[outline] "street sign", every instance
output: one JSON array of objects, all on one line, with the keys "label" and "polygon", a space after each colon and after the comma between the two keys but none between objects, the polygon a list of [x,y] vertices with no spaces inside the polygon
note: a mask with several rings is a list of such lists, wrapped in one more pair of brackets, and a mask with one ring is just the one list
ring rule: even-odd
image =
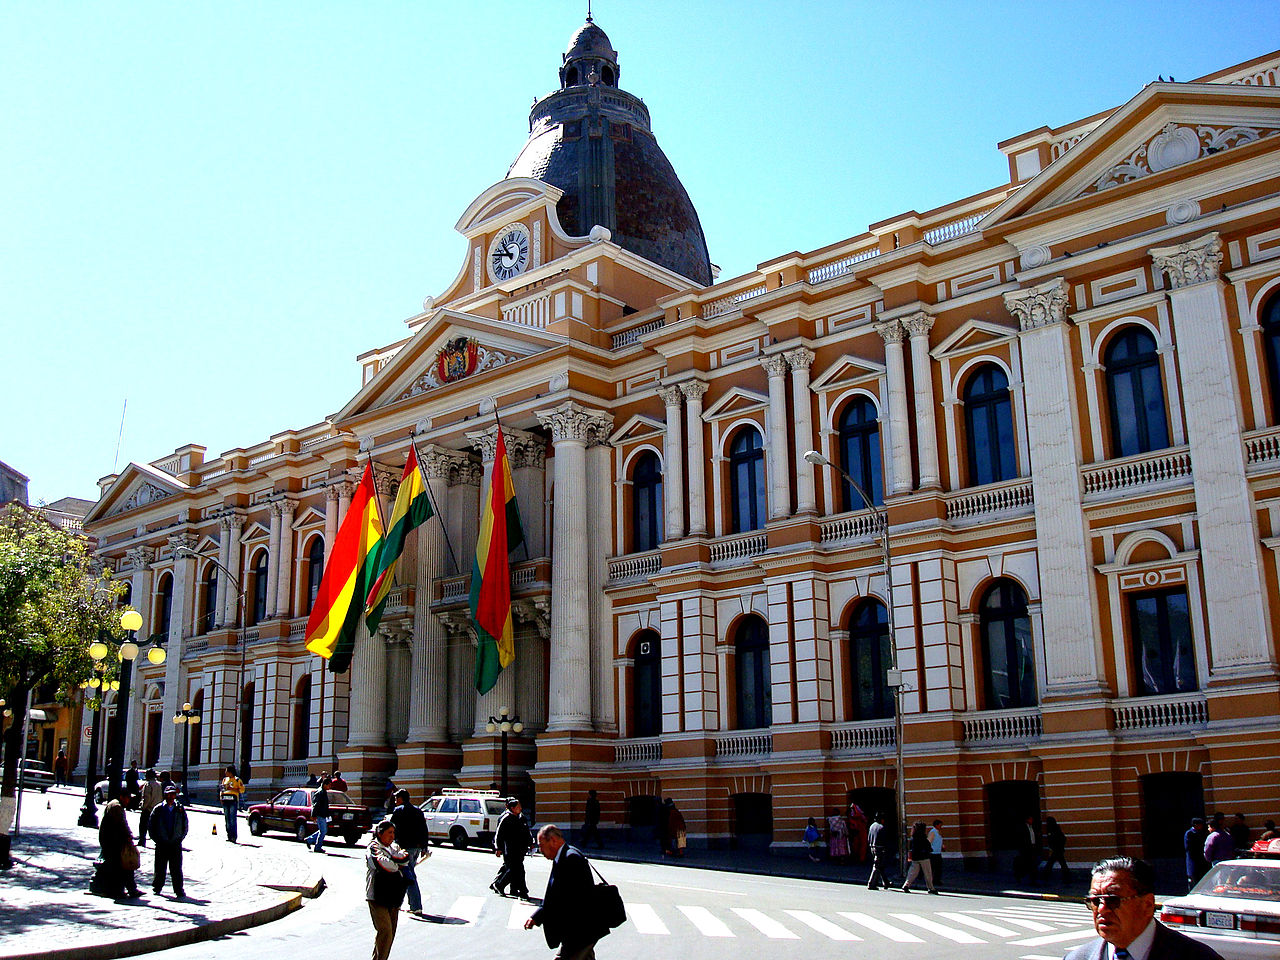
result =
[{"label": "street sign", "polygon": [[87,739],[91,737],[92,733],[92,729],[89,725],[83,728],[83,737]]}]

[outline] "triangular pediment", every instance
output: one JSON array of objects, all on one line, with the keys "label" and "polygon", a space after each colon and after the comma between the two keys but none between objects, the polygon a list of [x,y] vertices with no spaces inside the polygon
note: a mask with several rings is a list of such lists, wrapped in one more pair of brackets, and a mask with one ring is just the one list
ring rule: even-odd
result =
[{"label": "triangular pediment", "polygon": [[627,442],[633,442],[665,433],[665,423],[655,418],[641,414],[636,414],[629,419],[609,437],[609,443],[614,445]]},{"label": "triangular pediment", "polygon": [[216,556],[220,547],[218,539],[204,534],[198,541],[194,551],[197,555],[206,556]]},{"label": "triangular pediment", "polygon": [[734,387],[705,410],[702,418],[706,421],[721,419],[760,409],[768,404],[767,395],[741,387]]},{"label": "triangular pediment", "polygon": [[309,506],[298,515],[291,527],[295,531],[324,523],[326,518],[324,512],[313,506]]},{"label": "triangular pediment", "polygon": [[882,376],[885,371],[885,366],[863,358],[845,354],[811,384],[811,389],[818,392]]},{"label": "triangular pediment", "polygon": [[254,542],[265,539],[269,539],[270,535],[270,528],[260,522],[255,522],[246,526],[240,538],[240,542],[245,544]]},{"label": "triangular pediment", "polygon": [[963,353],[973,350],[985,348],[1008,339],[1017,335],[1017,329],[1011,326],[1004,326],[984,319],[969,319],[930,351],[931,357],[938,358],[946,355]]},{"label": "triangular pediment", "polygon": [[1116,188],[1178,167],[1189,172],[1208,158],[1280,134],[1280,88],[1238,84],[1152,83],[1081,139],[1077,144],[993,210],[980,225],[985,230],[1013,219],[1094,195],[1104,195]]},{"label": "triangular pediment", "polygon": [[117,477],[102,497],[86,515],[84,522],[88,523],[105,519],[146,507],[173,496],[188,492],[190,487],[166,472],[147,464],[129,463]]}]

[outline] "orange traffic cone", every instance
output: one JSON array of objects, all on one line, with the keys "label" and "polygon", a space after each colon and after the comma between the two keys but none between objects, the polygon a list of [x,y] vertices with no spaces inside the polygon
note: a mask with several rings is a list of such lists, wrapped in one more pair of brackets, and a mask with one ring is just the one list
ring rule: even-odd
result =
[{"label": "orange traffic cone", "polygon": [[51,811],[51,801],[47,801],[47,805],[46,809]]},{"label": "orange traffic cone", "polygon": [[215,821],[212,826],[212,835],[216,835],[218,834],[216,821]]}]

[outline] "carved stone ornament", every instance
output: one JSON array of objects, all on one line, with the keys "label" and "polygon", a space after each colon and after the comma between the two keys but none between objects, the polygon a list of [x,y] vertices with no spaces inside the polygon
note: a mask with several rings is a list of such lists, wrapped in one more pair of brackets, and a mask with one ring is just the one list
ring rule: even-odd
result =
[{"label": "carved stone ornament", "polygon": [[815,358],[815,354],[809,348],[801,347],[790,351],[783,355],[792,370],[807,370],[811,368]]},{"label": "carved stone ornament", "polygon": [[776,354],[761,359],[761,365],[766,371],[769,379],[784,377],[788,368],[787,359],[781,354]]},{"label": "carved stone ornament", "polygon": [[1254,127],[1238,125],[1182,125],[1171,121],[1157,134],[1082,190],[1077,196],[1099,192],[1173,168],[1211,154],[1227,150],[1280,133],[1280,127]]},{"label": "carved stone ornament", "polygon": [[926,312],[921,311],[902,318],[901,322],[912,338],[923,337],[927,340],[928,335],[936,319]]},{"label": "carved stone ornament", "polygon": [[664,385],[658,387],[656,391],[666,407],[677,407],[681,405],[683,394],[679,385]]},{"label": "carved stone ornament", "polygon": [[1166,222],[1171,225],[1178,225],[1190,222],[1201,214],[1200,204],[1196,200],[1185,199],[1174,202],[1166,211]]},{"label": "carved stone ornament", "polygon": [[172,535],[168,537],[168,543],[172,552],[176,557],[179,553],[194,553],[199,540],[198,536],[192,533],[181,533]]},{"label": "carved stone ornament", "polygon": [[170,492],[148,482],[143,482],[129,496],[122,505],[111,513],[112,516],[155,503],[173,496]]},{"label": "carved stone ornament", "polygon": [[892,320],[876,324],[875,328],[886,344],[893,343],[900,343],[906,338],[906,330],[898,320]]},{"label": "carved stone ornament", "polygon": [[1065,321],[1069,295],[1070,285],[1060,277],[1034,287],[1004,294],[1005,306],[1018,320],[1023,332]]},{"label": "carved stone ornament", "polygon": [[1043,244],[1035,244],[1021,250],[1021,261],[1024,269],[1034,269],[1048,263],[1052,258],[1050,248]]},{"label": "carved stone ornament", "polygon": [[1174,289],[1218,279],[1223,257],[1222,243],[1218,232],[1212,232],[1204,236],[1180,245],[1151,249],[1150,253],[1157,270],[1166,273]]},{"label": "carved stone ornament", "polygon": [[[490,348],[462,336],[451,340],[438,352],[431,365],[395,399],[403,400],[466,377],[507,364],[518,358],[514,355]],[[459,339],[474,346],[464,348],[456,346]]]},{"label": "carved stone ornament", "polygon": [[543,596],[533,598],[513,600],[512,605],[512,611],[515,618],[521,622],[533,625],[540,637],[544,639],[550,638],[550,598]]},{"label": "carved stone ornament", "polygon": [[551,430],[554,442],[569,441],[583,442],[592,445],[606,443],[612,427],[612,416],[601,411],[589,410],[571,401],[551,410],[538,411],[537,415],[544,426]]},{"label": "carved stone ornament", "polygon": [[126,559],[131,569],[138,571],[144,570],[155,560],[155,552],[154,548],[145,546],[130,548],[126,553]]},{"label": "carved stone ornament", "polygon": [[679,390],[689,401],[694,402],[701,401],[708,391],[708,385],[702,381],[696,380],[689,380],[678,385]]},{"label": "carved stone ornament", "polygon": [[444,480],[449,485],[455,485],[464,474],[469,478],[473,462],[466,454],[437,447],[420,450],[419,461],[423,471],[428,480]]}]

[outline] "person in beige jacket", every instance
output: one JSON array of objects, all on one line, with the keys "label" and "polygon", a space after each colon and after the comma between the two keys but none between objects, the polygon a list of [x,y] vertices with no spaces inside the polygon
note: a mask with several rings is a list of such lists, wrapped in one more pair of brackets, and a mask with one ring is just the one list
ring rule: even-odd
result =
[{"label": "person in beige jacket", "polygon": [[154,769],[149,768],[146,772],[145,779],[141,789],[140,814],[138,836],[138,844],[145,846],[147,841],[149,820],[152,812],[163,800],[163,793],[164,785],[157,777]]}]

